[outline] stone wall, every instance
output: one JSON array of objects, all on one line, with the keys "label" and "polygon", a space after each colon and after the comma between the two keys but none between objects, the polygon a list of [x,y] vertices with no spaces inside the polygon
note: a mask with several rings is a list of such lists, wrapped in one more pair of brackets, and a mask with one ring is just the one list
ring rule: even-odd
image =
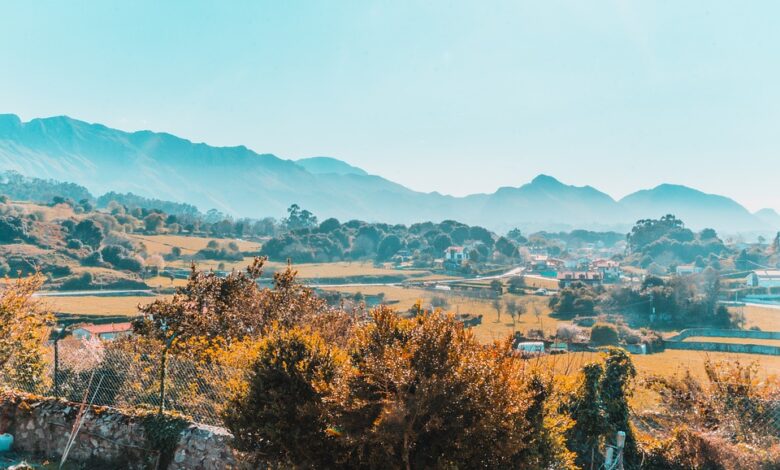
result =
[{"label": "stone wall", "polygon": [[718,337],[737,338],[760,339],[767,339],[780,340],[780,332],[730,329],[704,328],[689,328],[681,331],[676,335],[670,338],[671,341],[681,341],[690,337]]},{"label": "stone wall", "polygon": [[[68,461],[86,463],[91,468],[157,468],[158,460],[171,460],[167,469],[216,469],[237,468],[237,461],[229,445],[232,438],[224,429],[190,424],[185,424],[173,449],[167,452],[158,450],[159,445],[148,441],[145,426],[147,421],[144,414],[132,415],[108,408],[92,407],[86,411],[84,421],[68,457]],[[57,399],[44,398],[13,392],[3,392],[0,396],[0,432],[8,432],[14,436],[14,451],[22,453],[30,453],[38,456],[57,460],[61,457],[76,420],[80,405]]]},{"label": "stone wall", "polygon": [[756,354],[780,356],[780,347],[769,345],[728,343],[713,341],[685,341],[685,339],[692,337],[725,338],[760,339],[780,340],[780,332],[707,328],[693,328],[684,330],[664,342],[665,348],[670,349],[709,351]]}]

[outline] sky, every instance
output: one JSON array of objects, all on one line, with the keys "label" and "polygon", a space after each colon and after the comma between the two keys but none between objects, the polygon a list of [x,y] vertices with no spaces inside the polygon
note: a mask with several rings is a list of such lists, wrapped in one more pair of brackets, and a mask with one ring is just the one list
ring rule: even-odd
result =
[{"label": "sky", "polygon": [[289,159],[323,155],[335,157],[417,190],[462,195],[521,185],[543,172],[570,184],[592,185],[617,198],[668,181],[735,198],[750,209],[780,206],[780,48],[780,2],[688,1],[684,2],[560,1],[297,1],[38,1],[0,1],[0,112],[19,114],[24,120],[61,114],[126,130],[164,131],[211,145],[241,145]]}]

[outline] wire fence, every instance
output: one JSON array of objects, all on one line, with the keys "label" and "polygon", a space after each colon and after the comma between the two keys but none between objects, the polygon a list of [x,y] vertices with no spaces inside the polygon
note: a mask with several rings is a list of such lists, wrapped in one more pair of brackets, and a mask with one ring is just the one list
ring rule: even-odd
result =
[{"label": "wire fence", "polygon": [[163,353],[139,353],[107,348],[59,349],[55,354],[55,346],[51,346],[51,358],[43,379],[35,383],[29,383],[15,375],[0,370],[0,384],[13,389],[80,402],[94,398],[94,404],[128,411],[142,409],[174,412],[182,415],[197,423],[218,426],[222,425],[222,412],[232,396],[232,392],[243,380],[245,371],[204,362],[196,362],[186,358]]}]

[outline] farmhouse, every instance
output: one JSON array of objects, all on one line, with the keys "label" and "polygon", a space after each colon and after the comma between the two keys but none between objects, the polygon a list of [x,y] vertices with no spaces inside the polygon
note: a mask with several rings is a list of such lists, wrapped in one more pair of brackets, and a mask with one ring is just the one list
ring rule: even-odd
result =
[{"label": "farmhouse", "polygon": [[444,256],[445,262],[449,262],[460,263],[469,259],[469,253],[464,247],[460,246],[449,246],[445,251]]},{"label": "farmhouse", "polygon": [[576,282],[580,282],[584,284],[594,285],[602,283],[603,277],[599,272],[592,271],[582,272],[575,272],[569,271],[567,272],[559,272],[557,276],[560,287],[568,287]]},{"label": "farmhouse", "polygon": [[112,340],[122,336],[126,336],[132,334],[132,324],[128,322],[123,323],[117,323],[96,325],[94,324],[86,324],[74,329],[72,332],[73,337],[80,340],[87,340],[95,338],[103,340]]},{"label": "farmhouse", "polygon": [[611,279],[617,279],[620,277],[621,271],[619,262],[611,260],[604,259],[600,259],[593,262],[591,266],[592,270],[600,273],[604,279],[610,278]]},{"label": "farmhouse", "polygon": [[780,287],[780,270],[758,270],[750,273],[746,279],[746,285],[749,287],[760,287],[767,288]]}]

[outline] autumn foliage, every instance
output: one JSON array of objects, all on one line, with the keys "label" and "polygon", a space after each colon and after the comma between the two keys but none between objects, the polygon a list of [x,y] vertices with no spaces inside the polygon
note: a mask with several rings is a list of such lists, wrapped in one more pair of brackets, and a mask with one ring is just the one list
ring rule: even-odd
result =
[{"label": "autumn foliage", "polygon": [[44,346],[49,332],[48,325],[53,321],[53,317],[33,294],[43,286],[44,277],[38,273],[30,276],[13,280],[5,279],[0,287],[0,373],[8,377],[11,383],[22,384],[29,390],[40,390],[45,380],[46,359]]}]

